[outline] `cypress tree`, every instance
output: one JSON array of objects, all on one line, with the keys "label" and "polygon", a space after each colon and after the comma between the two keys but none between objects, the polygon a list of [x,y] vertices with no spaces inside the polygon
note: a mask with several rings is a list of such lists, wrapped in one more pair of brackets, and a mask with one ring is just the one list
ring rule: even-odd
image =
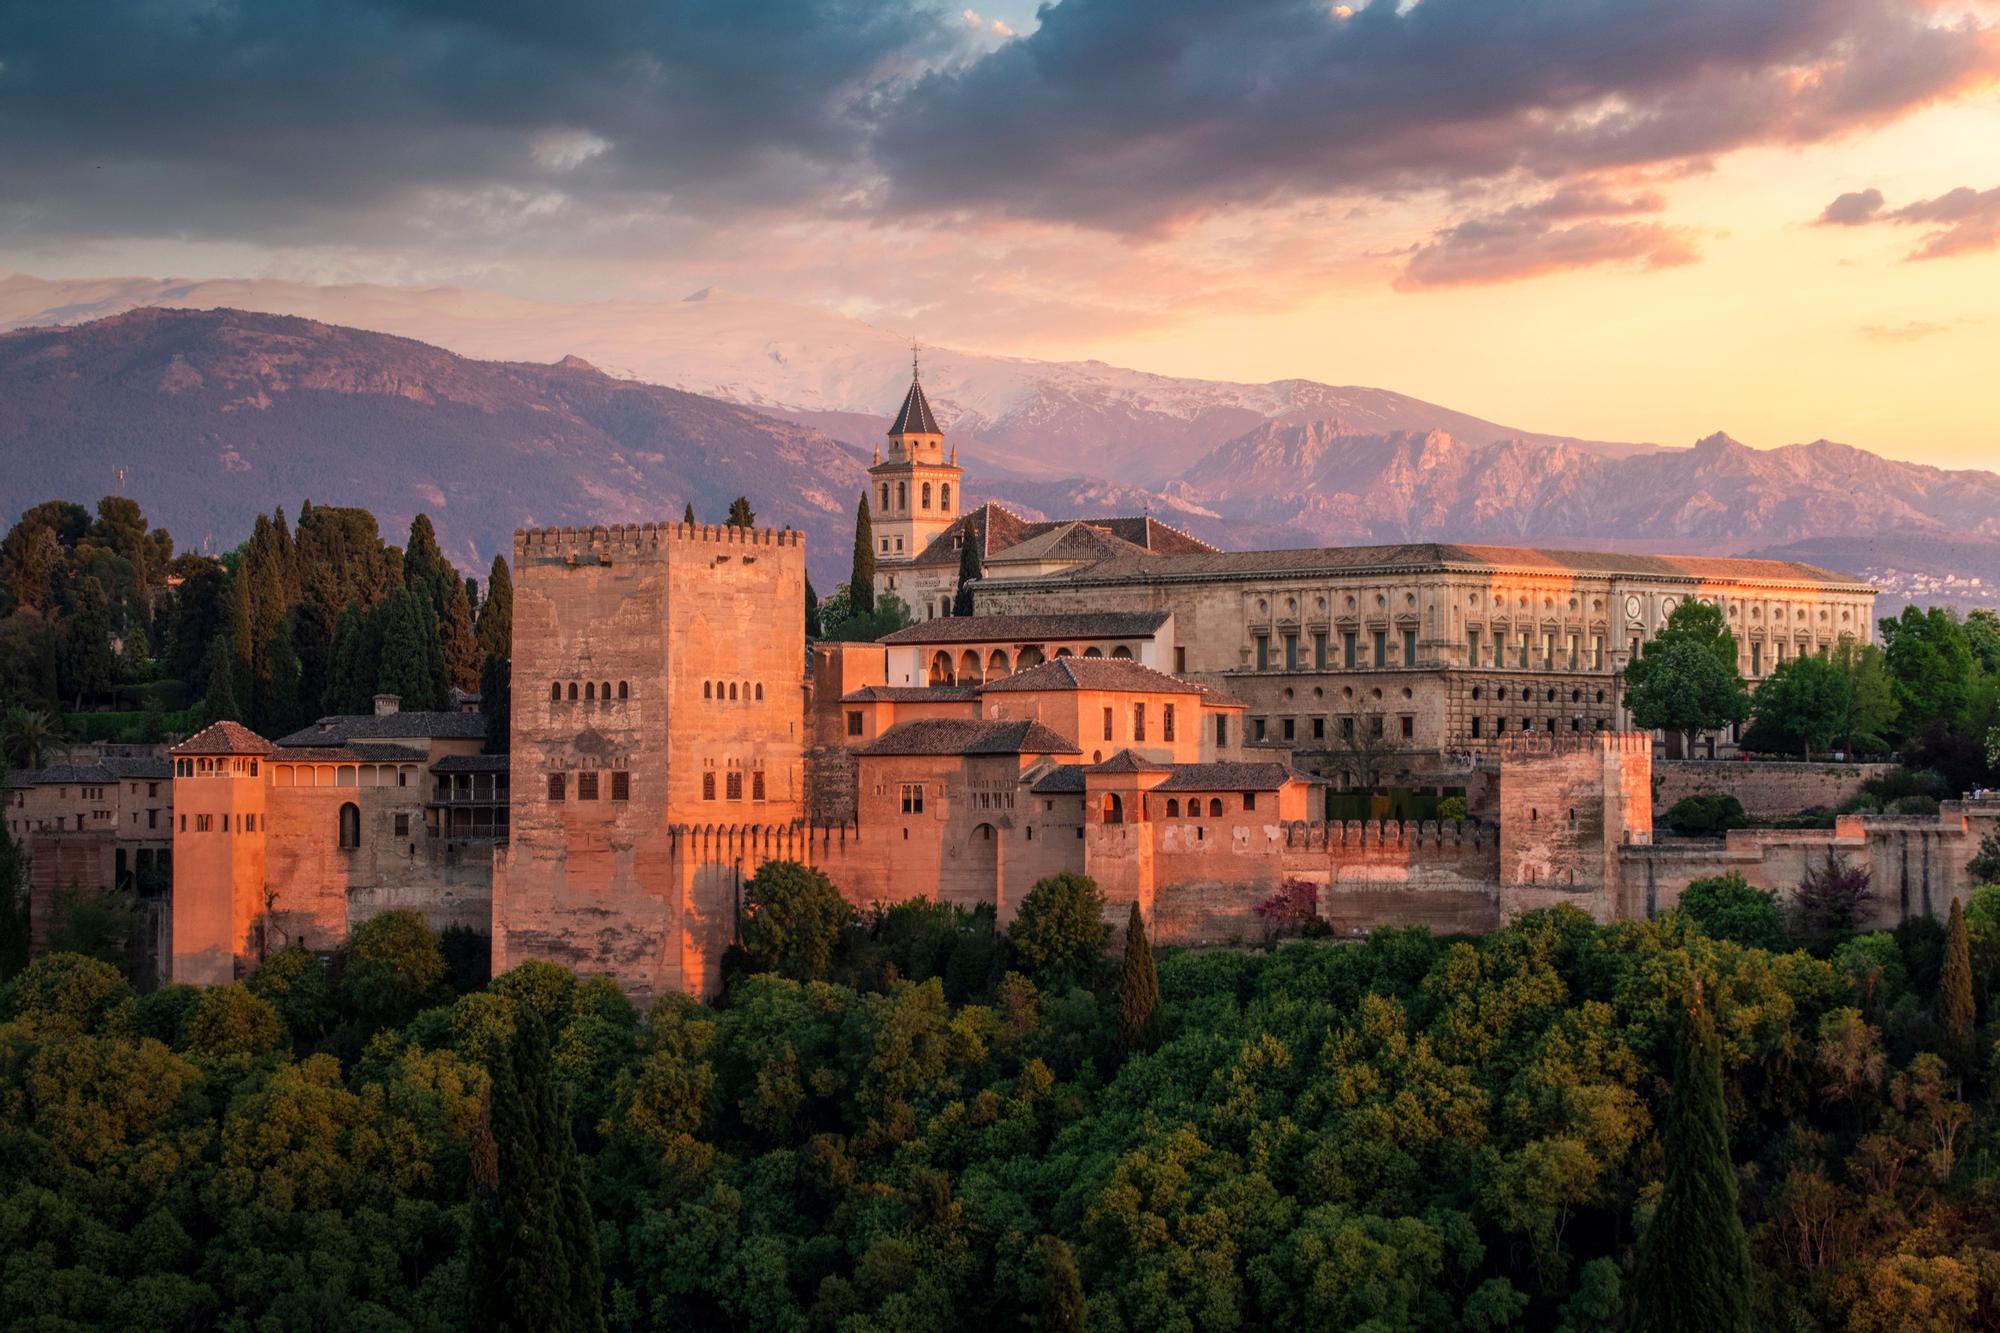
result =
[{"label": "cypress tree", "polygon": [[726,522],[727,526],[746,528],[755,528],[755,515],[746,497],[740,496],[732,501]]},{"label": "cypress tree", "polygon": [[261,672],[253,708],[254,725],[264,734],[281,737],[303,725],[300,693],[300,664],[295,650],[291,625],[282,621],[260,650]]},{"label": "cypress tree", "polygon": [[354,704],[361,682],[374,680],[376,673],[362,662],[363,616],[355,604],[350,603],[342,608],[336,621],[329,652],[323,692],[319,704],[323,714],[337,714],[357,711]]},{"label": "cypress tree", "polygon": [[504,557],[496,556],[489,574],[486,596],[480,607],[477,624],[477,639],[482,658],[509,657],[511,653],[511,627],[513,592],[509,567]]},{"label": "cypress tree", "polygon": [[1967,930],[1960,901],[1955,898],[1951,902],[1939,992],[1940,1021],[1943,1032],[1943,1053],[1961,1075],[1970,1072],[1974,1049],[1974,1031],[1976,1016]]},{"label": "cypress tree", "polygon": [[983,559],[978,537],[971,517],[963,522],[963,536],[961,544],[961,556],[952,614],[956,616],[968,616],[974,614],[973,596],[969,585],[983,575]]},{"label": "cypress tree", "polygon": [[250,699],[254,693],[256,632],[251,595],[251,572],[245,563],[240,561],[230,579],[230,595],[226,627],[229,636],[233,692],[239,704]]},{"label": "cypress tree", "polygon": [[418,586],[432,599],[434,607],[443,598],[442,581],[447,576],[456,582],[457,576],[438,546],[433,526],[427,515],[420,513],[412,522],[403,560],[403,580],[406,586]]},{"label": "cypress tree", "polygon": [[1127,1049],[1135,1051],[1149,1049],[1156,1038],[1159,995],[1158,979],[1139,904],[1135,902],[1131,905],[1118,993],[1118,1018],[1121,1037]]},{"label": "cypress tree", "polygon": [[874,610],[874,587],[875,563],[871,520],[867,494],[863,492],[857,512],[851,574],[848,586],[849,590],[850,615],[871,615]]},{"label": "cypress tree", "polygon": [[433,708],[434,681],[432,656],[438,653],[436,637],[427,624],[429,606],[416,592],[407,587],[399,590],[385,603],[381,613],[382,637],[381,656],[374,693],[398,695],[403,709],[420,710]]},{"label": "cypress tree", "polygon": [[[11,838],[4,821],[0,821],[0,982],[9,979],[27,965],[29,946],[27,859],[24,850]],[[0,778],[5,776],[5,763],[0,761]]]},{"label": "cypress tree", "polygon": [[1750,1261],[1737,1204],[1736,1182],[1726,1126],[1719,1041],[1697,991],[1683,1026],[1665,1124],[1665,1181],[1660,1203],[1640,1243],[1634,1286],[1634,1333],[1679,1333],[1697,1329],[1719,1333],[1750,1333]]},{"label": "cypress tree", "polygon": [[548,1037],[540,1015],[529,1005],[516,1005],[513,1036],[489,1057],[490,1090],[483,1124],[475,1131],[467,1283],[471,1327],[498,1331],[600,1333],[604,1330],[600,1273],[594,1229],[570,1122],[552,1074]]},{"label": "cypress tree", "polygon": [[[463,580],[453,579],[440,622],[440,644],[449,686],[469,691],[479,688],[482,658],[475,632],[472,611]],[[446,701],[440,698],[440,707]]]},{"label": "cypress tree", "polygon": [[822,637],[822,628],[817,595],[808,577],[805,583],[804,593],[805,605],[804,609],[805,631],[806,638],[810,642]]},{"label": "cypress tree", "polygon": [[683,525],[692,527],[697,523],[691,501],[685,504],[683,517],[682,521]]},{"label": "cypress tree", "polygon": [[205,701],[207,721],[212,722],[225,720],[242,721],[242,714],[235,688],[235,675],[230,637],[226,631],[214,637],[204,660],[203,668],[207,678]]}]

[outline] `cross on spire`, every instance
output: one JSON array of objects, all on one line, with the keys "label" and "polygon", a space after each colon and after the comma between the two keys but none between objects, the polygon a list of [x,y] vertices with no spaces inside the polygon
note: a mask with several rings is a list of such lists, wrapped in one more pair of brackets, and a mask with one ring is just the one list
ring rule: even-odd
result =
[{"label": "cross on spire", "polygon": [[912,372],[913,382],[920,379],[919,346],[918,340],[914,336],[911,341],[912,363]]}]

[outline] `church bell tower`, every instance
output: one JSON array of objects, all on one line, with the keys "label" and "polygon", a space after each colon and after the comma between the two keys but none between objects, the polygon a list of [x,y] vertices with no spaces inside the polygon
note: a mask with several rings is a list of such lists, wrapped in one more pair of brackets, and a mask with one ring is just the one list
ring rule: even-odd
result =
[{"label": "church bell tower", "polygon": [[900,410],[887,432],[887,453],[878,447],[875,464],[870,468],[871,487],[870,502],[879,588],[888,573],[912,561],[939,535],[960,519],[960,470],[955,460],[955,448],[947,455],[942,434],[923,390],[916,350],[912,348],[912,382]]}]

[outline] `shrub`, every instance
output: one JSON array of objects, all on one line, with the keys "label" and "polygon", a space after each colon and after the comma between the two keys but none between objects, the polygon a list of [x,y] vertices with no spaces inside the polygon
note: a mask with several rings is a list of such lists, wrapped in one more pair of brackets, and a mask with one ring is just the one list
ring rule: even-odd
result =
[{"label": "shrub", "polygon": [[1749,820],[1738,798],[1729,794],[1699,794],[1679,800],[1666,814],[1666,822],[1674,833],[1695,836],[1717,836],[1730,829],[1746,827]]},{"label": "shrub", "polygon": [[794,861],[765,862],[745,887],[744,951],[757,971],[774,971],[798,981],[825,980],[841,935],[854,919],[854,911],[824,873]]},{"label": "shrub", "polygon": [[1319,914],[1319,892],[1317,884],[1302,880],[1288,878],[1273,895],[1257,905],[1254,911],[1265,921],[1271,939],[1330,933],[1330,927]]},{"label": "shrub", "polygon": [[1851,864],[1839,858],[1829,849],[1825,862],[1818,869],[1808,868],[1798,887],[1794,902],[1794,933],[1799,942],[1817,956],[1824,957],[1853,934],[1855,926],[1865,912],[1870,892],[1870,871],[1866,866]]},{"label": "shrub", "polygon": [[1750,887],[1739,874],[1733,872],[1690,882],[1679,901],[1678,908],[1712,938],[1776,952],[1785,951],[1787,942],[1783,919],[1776,903],[1776,893]]},{"label": "shrub", "polygon": [[1102,960],[1110,931],[1104,920],[1104,899],[1092,878],[1067,872],[1035,883],[1025,897],[1008,935],[1036,981],[1085,978]]},{"label": "shrub", "polygon": [[1468,817],[1468,803],[1464,796],[1449,796],[1440,801],[1437,807],[1437,819],[1442,822],[1464,822]]}]

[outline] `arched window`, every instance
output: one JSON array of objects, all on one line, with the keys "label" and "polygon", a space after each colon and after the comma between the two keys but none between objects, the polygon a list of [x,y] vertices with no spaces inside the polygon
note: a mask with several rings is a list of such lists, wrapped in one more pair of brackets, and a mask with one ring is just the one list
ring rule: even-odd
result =
[{"label": "arched window", "polygon": [[881,487],[881,506],[885,511],[889,509],[890,505],[890,489],[888,484],[884,482]]},{"label": "arched window", "polygon": [[595,684],[586,682],[584,688],[584,697],[586,701],[594,701],[596,697]]},{"label": "arched window", "polygon": [[577,683],[572,681],[568,686],[568,700],[573,702],[578,700],[578,688]]},{"label": "arched window", "polygon": [[1178,799],[1169,797],[1167,801],[1166,806],[1166,814],[1168,818],[1173,818],[1178,817],[1180,812]]},{"label": "arched window", "polygon": [[339,846],[343,849],[351,849],[358,848],[360,844],[360,823],[358,806],[351,802],[340,805],[338,813],[338,832]]},{"label": "arched window", "polygon": [[1102,658],[1102,653],[1100,649],[1094,646],[1086,648],[1082,656],[1087,659],[1098,659]]},{"label": "arched window", "polygon": [[1129,647],[1123,645],[1119,645],[1112,650],[1111,657],[1114,660],[1132,660],[1133,655]]},{"label": "arched window", "polygon": [[1211,817],[1220,818],[1223,812],[1222,803],[1219,798],[1211,798],[1209,802],[1209,813]]},{"label": "arched window", "polygon": [[896,506],[898,510],[906,509],[908,504],[907,491],[907,483],[899,481],[896,486]]},{"label": "arched window", "polygon": [[762,701],[764,697],[764,692],[762,684],[758,683],[755,687],[755,697],[756,701]]},{"label": "arched window", "polygon": [[933,686],[955,684],[952,655],[943,650],[935,652],[930,664],[927,684]]},{"label": "arched window", "polygon": [[926,510],[931,509],[932,487],[930,482],[926,481],[921,486],[921,507]]},{"label": "arched window", "polygon": [[704,699],[711,699],[713,691],[712,683],[708,681],[704,681],[703,686],[703,695]]},{"label": "arched window", "polygon": [[733,682],[728,685],[728,698],[732,701],[736,701],[738,697],[736,684]]},{"label": "arched window", "polygon": [[610,701],[612,697],[612,687],[609,681],[601,682],[599,696],[601,700]]},{"label": "arched window", "polygon": [[617,696],[620,701],[626,700],[629,696],[629,691],[628,682],[621,680],[618,684],[618,691]]},{"label": "arched window", "polygon": [[562,692],[560,683],[551,683],[550,697],[552,701],[560,701]]},{"label": "arched window", "polygon": [[1122,801],[1117,793],[1107,793],[1104,799],[1103,808],[1103,822],[1109,824],[1120,824],[1124,822],[1124,817]]},{"label": "arched window", "polygon": [[950,512],[951,506],[951,486],[949,482],[940,484],[940,509],[944,512]]}]

